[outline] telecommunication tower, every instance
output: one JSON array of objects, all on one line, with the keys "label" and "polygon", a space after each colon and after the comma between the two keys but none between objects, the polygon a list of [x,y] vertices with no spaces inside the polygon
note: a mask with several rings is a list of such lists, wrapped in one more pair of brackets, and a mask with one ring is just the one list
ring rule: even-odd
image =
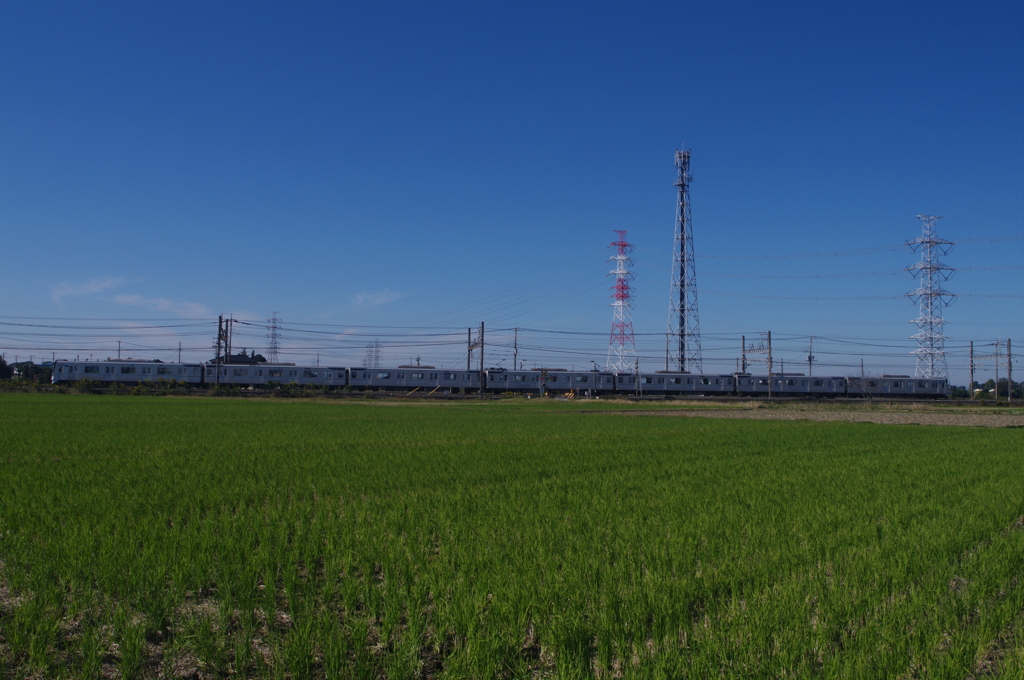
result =
[{"label": "telecommunication tower", "polygon": [[630,281],[634,276],[627,267],[634,262],[628,255],[633,249],[633,245],[625,241],[626,230],[614,230],[619,238],[608,246],[616,248],[616,254],[608,260],[614,261],[617,267],[608,274],[616,276],[613,288],[613,319],[606,365],[606,371],[627,372],[633,370],[636,359],[635,343],[631,317],[632,307]]},{"label": "telecommunication tower", "polygon": [[282,321],[278,318],[276,310],[268,321],[268,358],[270,362],[277,362],[279,359],[279,335]]},{"label": "telecommunication tower", "polygon": [[674,239],[668,332],[666,338],[666,370],[673,368],[680,371],[702,371],[702,365],[692,227],[690,209],[689,184],[692,178],[689,168],[691,150],[678,151],[674,154],[677,171],[677,204]]},{"label": "telecommunication tower", "polygon": [[946,353],[944,349],[943,308],[952,303],[956,296],[942,288],[940,284],[952,276],[956,270],[938,261],[939,255],[947,255],[955,243],[936,237],[935,223],[942,216],[917,215],[922,224],[922,236],[906,242],[912,252],[921,251],[921,260],[905,269],[915,278],[920,277],[920,287],[905,294],[912,302],[919,305],[919,316],[911,322],[917,325],[919,331],[910,338],[918,340],[918,348],[912,352],[917,358],[915,377],[923,378],[947,378]]}]

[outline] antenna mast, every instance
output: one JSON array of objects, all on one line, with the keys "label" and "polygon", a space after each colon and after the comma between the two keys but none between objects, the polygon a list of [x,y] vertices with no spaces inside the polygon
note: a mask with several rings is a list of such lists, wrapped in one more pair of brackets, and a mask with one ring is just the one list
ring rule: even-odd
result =
[{"label": "antenna mast", "polygon": [[636,354],[634,336],[631,318],[631,290],[629,282],[633,277],[627,266],[634,263],[629,255],[634,246],[625,240],[626,230],[614,230],[619,238],[608,246],[617,248],[615,255],[608,260],[616,262],[616,268],[608,274],[616,276],[613,298],[613,319],[606,365],[606,370],[617,372],[628,372],[633,369],[636,361]]},{"label": "antenna mast", "polygon": [[918,348],[912,352],[917,358],[915,377],[920,378],[947,378],[946,353],[944,349],[943,318],[943,307],[950,305],[956,296],[939,285],[953,276],[955,269],[940,262],[937,256],[949,254],[955,243],[936,237],[935,222],[943,216],[917,215],[922,224],[922,235],[904,244],[913,252],[921,251],[921,260],[905,269],[915,278],[920,277],[920,287],[906,293],[906,297],[919,306],[919,316],[911,322],[917,325],[919,331],[910,338],[918,340]]},{"label": "antenna mast", "polygon": [[691,150],[678,151],[674,154],[677,171],[677,203],[670,297],[670,308],[666,349],[666,371],[675,366],[676,370],[702,372],[702,364],[692,228],[690,212],[689,184],[692,179],[689,168]]}]

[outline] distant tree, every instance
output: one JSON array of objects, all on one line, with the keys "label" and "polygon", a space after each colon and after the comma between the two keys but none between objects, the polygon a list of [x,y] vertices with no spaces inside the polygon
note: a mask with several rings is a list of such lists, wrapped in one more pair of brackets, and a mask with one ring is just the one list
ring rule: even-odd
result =
[{"label": "distant tree", "polygon": [[19,376],[23,380],[39,383],[46,383],[50,382],[52,374],[52,366],[46,366],[38,365],[32,362],[20,362],[13,365]]},{"label": "distant tree", "polygon": [[3,357],[0,357],[0,379],[11,379],[13,376],[13,368],[7,364]]},{"label": "distant tree", "polygon": [[950,397],[954,399],[965,399],[969,398],[970,394],[968,390],[965,386],[950,386]]}]

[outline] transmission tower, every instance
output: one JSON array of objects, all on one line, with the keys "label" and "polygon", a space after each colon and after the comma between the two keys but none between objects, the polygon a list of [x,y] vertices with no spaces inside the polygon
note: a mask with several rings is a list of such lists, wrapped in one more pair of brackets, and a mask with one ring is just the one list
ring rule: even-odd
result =
[{"label": "transmission tower", "polygon": [[614,230],[619,238],[608,246],[616,248],[616,254],[608,260],[614,261],[617,267],[608,274],[616,276],[613,288],[613,319],[606,365],[606,370],[617,372],[628,372],[633,369],[636,358],[635,344],[631,318],[632,307],[630,281],[634,277],[627,267],[633,263],[628,254],[633,250],[633,245],[625,241],[626,230]]},{"label": "transmission tower", "polygon": [[367,345],[364,361],[365,367],[376,368],[381,367],[382,353],[379,339],[375,339],[371,344]]},{"label": "transmission tower", "polygon": [[689,184],[692,179],[689,168],[691,150],[675,152],[675,162],[677,170],[677,202],[670,296],[670,308],[666,346],[666,371],[674,365],[676,370],[702,372],[702,364],[693,241],[690,209]]},{"label": "transmission tower", "polygon": [[268,358],[270,362],[277,362],[279,359],[279,335],[281,327],[281,320],[278,318],[276,310],[268,321]]},{"label": "transmission tower", "polygon": [[906,268],[907,272],[921,281],[919,287],[905,294],[912,302],[919,305],[919,316],[911,322],[917,325],[919,331],[910,338],[918,340],[918,348],[912,352],[917,358],[915,376],[921,378],[947,378],[946,353],[944,349],[943,318],[943,307],[950,305],[956,296],[940,287],[941,282],[949,279],[956,270],[938,261],[938,257],[949,253],[955,243],[936,237],[935,223],[942,216],[917,215],[922,224],[922,236],[906,242],[912,252],[921,251],[921,260]]}]

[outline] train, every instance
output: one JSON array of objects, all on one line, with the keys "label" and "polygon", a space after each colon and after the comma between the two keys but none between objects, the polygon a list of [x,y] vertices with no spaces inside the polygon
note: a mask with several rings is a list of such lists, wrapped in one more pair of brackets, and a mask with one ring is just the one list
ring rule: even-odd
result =
[{"label": "train", "polygon": [[438,368],[426,365],[403,365],[392,367],[303,366],[290,363],[170,363],[134,360],[81,361],[59,360],[53,363],[52,383],[67,384],[87,380],[99,385],[130,385],[157,384],[162,381],[208,387],[220,385],[262,389],[285,385],[372,390],[427,395],[475,392],[495,394],[550,395],[597,397],[608,395],[687,396],[909,398],[949,398],[949,380],[937,378],[913,378],[907,375],[883,375],[879,377],[810,376],[799,373],[756,375],[747,373],[711,374],[666,371],[644,372],[578,371],[559,368],[535,368],[527,370]]}]

